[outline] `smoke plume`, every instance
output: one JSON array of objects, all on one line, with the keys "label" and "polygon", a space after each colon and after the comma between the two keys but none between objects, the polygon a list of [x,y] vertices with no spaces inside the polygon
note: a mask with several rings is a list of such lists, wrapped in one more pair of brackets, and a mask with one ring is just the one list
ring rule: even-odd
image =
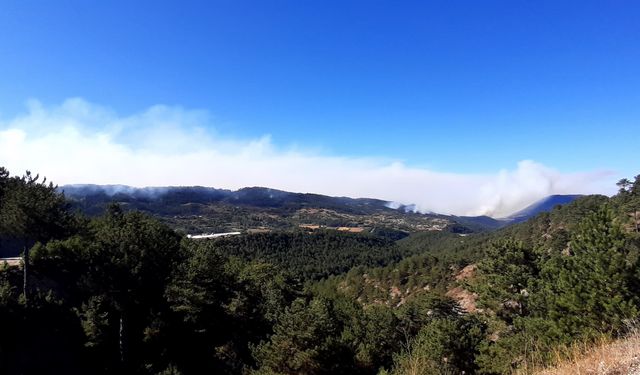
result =
[{"label": "smoke plume", "polygon": [[35,101],[29,103],[27,112],[19,116],[0,120],[0,163],[16,175],[28,169],[46,176],[60,185],[80,183],[103,184],[122,184],[136,186],[179,186],[195,185],[234,189],[250,186],[262,186],[296,192],[310,192],[337,196],[368,197],[415,205],[417,210],[462,215],[486,215],[502,217],[550,194],[612,193],[614,176],[605,170],[566,174],[530,160],[519,161],[514,169],[504,169],[492,174],[471,174],[447,173],[412,167],[402,162],[371,157],[354,158],[325,155],[307,150],[275,147],[268,135],[253,139],[232,139],[213,132],[214,126],[207,112],[187,110],[179,107],[155,106],[131,116],[122,116],[102,107],[77,98],[67,100],[59,106],[46,107]]}]

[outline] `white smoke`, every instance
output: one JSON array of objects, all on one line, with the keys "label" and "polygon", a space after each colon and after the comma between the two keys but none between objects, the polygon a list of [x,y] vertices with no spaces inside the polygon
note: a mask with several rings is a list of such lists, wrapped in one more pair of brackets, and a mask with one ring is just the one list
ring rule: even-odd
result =
[{"label": "white smoke", "polygon": [[530,160],[520,161],[514,170],[502,170],[492,174],[466,174],[446,173],[411,167],[401,162],[385,160],[373,157],[355,158],[329,156],[298,149],[280,149],[275,147],[268,136],[247,140],[230,139],[211,132],[212,122],[206,112],[185,110],[177,107],[155,106],[137,114],[123,117],[107,109],[76,98],[67,100],[60,106],[45,107],[35,101],[30,103],[25,114],[10,119],[0,119],[0,164],[16,174],[28,169],[46,176],[60,185],[80,183],[150,186],[195,185],[234,189],[250,186],[263,186],[290,191],[354,197],[369,197],[416,205],[417,210],[451,214],[505,216],[549,194],[611,193],[615,190],[613,173],[602,171],[565,174]]}]

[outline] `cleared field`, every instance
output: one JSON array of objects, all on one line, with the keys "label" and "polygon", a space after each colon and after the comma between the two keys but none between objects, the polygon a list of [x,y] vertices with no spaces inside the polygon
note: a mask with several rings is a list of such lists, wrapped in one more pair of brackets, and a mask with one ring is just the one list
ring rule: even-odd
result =
[{"label": "cleared field", "polygon": [[9,267],[18,267],[22,265],[22,258],[20,257],[11,257],[9,258],[0,258],[0,270],[5,264]]}]

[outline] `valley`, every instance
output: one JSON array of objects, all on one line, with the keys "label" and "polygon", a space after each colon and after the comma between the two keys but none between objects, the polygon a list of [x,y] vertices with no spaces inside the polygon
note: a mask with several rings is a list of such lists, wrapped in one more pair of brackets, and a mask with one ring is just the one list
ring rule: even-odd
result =
[{"label": "valley", "polygon": [[169,187],[135,188],[123,186],[71,185],[58,188],[70,199],[73,207],[91,216],[101,214],[109,203],[116,202],[125,210],[137,210],[151,214],[177,230],[187,234],[218,233],[239,231],[249,233],[267,230],[323,229],[371,233],[385,231],[396,232],[399,237],[413,232],[438,231],[448,231],[458,233],[472,233],[496,229],[534,216],[542,212],[551,210],[557,204],[567,204],[579,196],[558,196],[553,200],[545,199],[532,205],[516,216],[502,219],[495,219],[485,216],[471,217],[412,212],[408,206],[391,207],[391,202],[375,199],[359,199],[287,192],[266,188],[246,188],[235,191],[201,187]]},{"label": "valley", "polygon": [[[616,196],[550,196],[507,218],[467,217],[413,212],[385,201],[292,193],[263,188],[250,188],[233,191],[194,187],[140,189],[91,185],[55,187],[40,181],[38,175],[11,176],[3,171],[0,198],[0,251],[8,261],[0,263],[0,315],[15,324],[4,330],[0,343],[11,342],[20,353],[40,351],[65,337],[66,347],[54,350],[39,363],[28,362],[0,346],[0,369],[13,372],[22,367],[40,371],[40,364],[55,364],[69,373],[128,371],[166,373],[179,368],[181,374],[198,374],[205,368],[217,373],[320,374],[341,373],[402,375],[415,372],[431,374],[507,374],[527,368],[546,368],[558,362],[548,354],[573,341],[625,339],[627,317],[639,314],[634,298],[640,243],[633,220],[640,205],[640,189],[627,183]],[[535,341],[535,350],[521,343]],[[599,291],[615,290],[615,297]],[[589,294],[587,300],[575,296]]]}]

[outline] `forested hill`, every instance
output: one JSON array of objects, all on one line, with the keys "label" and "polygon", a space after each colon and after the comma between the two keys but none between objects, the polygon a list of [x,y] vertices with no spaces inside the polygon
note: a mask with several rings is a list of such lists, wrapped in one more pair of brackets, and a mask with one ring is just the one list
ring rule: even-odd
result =
[{"label": "forested hill", "polygon": [[413,206],[392,206],[390,202],[377,199],[361,198],[333,197],[316,194],[295,193],[260,187],[245,188],[235,191],[205,187],[157,187],[139,188],[117,185],[68,185],[60,187],[74,207],[91,216],[100,216],[111,202],[117,202],[126,210],[138,210],[156,216],[174,228],[187,233],[243,231],[254,229],[289,229],[305,225],[313,225],[335,227],[353,227],[366,229],[383,228],[407,232],[415,232],[435,230],[447,230],[462,233],[468,233],[492,230],[533,217],[538,213],[551,210],[555,205],[568,203],[578,196],[554,196],[536,203],[516,216],[498,220],[487,216],[469,217],[414,212]]},{"label": "forested hill", "polygon": [[505,219],[512,223],[523,222],[543,212],[549,212],[556,206],[570,203],[582,196],[580,195],[552,195],[538,201],[523,209],[510,215]]},{"label": "forested hill", "polygon": [[296,210],[306,207],[319,207],[357,214],[371,214],[382,211],[390,211],[389,202],[376,199],[337,197],[333,197],[316,194],[296,193],[261,187],[248,187],[236,191],[197,186],[189,187],[157,187],[137,188],[120,185],[65,185],[60,188],[70,199],[85,200],[87,210],[96,209],[88,213],[102,213],[103,207],[99,206],[105,201],[109,202],[113,200],[127,202],[139,208],[155,209],[162,213],[163,206],[169,213],[176,205],[193,204],[211,204],[215,203],[259,207],[280,208],[284,210]]},{"label": "forested hill", "polygon": [[254,229],[292,229],[302,225],[327,227],[351,227],[369,230],[384,228],[407,232],[448,229],[469,232],[490,229],[481,222],[476,224],[473,219],[462,225],[452,216],[416,213],[404,206],[390,209],[390,202],[376,199],[362,198],[333,197],[316,194],[294,193],[259,187],[245,188],[235,191],[203,187],[169,187],[135,188],[123,186],[72,185],[59,188],[70,200],[74,207],[91,216],[101,215],[110,202],[117,202],[126,210],[138,210],[156,216],[175,228],[187,233],[242,231]]},{"label": "forested hill", "polygon": [[[421,329],[409,351],[396,359],[392,373],[473,373],[504,374],[519,370],[524,373],[566,358],[560,354],[565,346],[577,343],[587,346],[636,332],[640,308],[640,205],[640,175],[634,183],[622,179],[619,193],[611,198],[596,195],[581,197],[563,206],[558,206],[527,221],[492,232],[465,237],[456,236],[450,233],[416,233],[398,242],[399,248],[418,254],[386,267],[357,267],[342,275],[332,277],[315,285],[316,292],[325,296],[341,296],[356,300],[368,306],[387,306],[400,314],[414,314],[425,307],[433,313],[434,301],[453,300],[469,320],[461,319],[459,327],[449,318],[443,320],[435,319]],[[457,364],[440,362],[441,355],[457,356]],[[452,334],[460,341],[451,342]],[[467,362],[470,355],[474,357],[473,363]]]},{"label": "forested hill", "polygon": [[[398,249],[406,256],[400,262],[383,267],[357,267],[345,274],[331,278],[328,283],[332,289],[341,284],[341,290],[349,295],[362,301],[382,303],[392,306],[418,296],[426,290],[430,291],[436,289],[444,293],[455,279],[456,274],[466,266],[475,264],[483,259],[493,244],[508,240],[518,241],[528,248],[550,253],[559,253],[566,249],[575,228],[590,213],[596,211],[605,205],[611,205],[618,200],[611,200],[604,196],[594,195],[581,197],[566,205],[558,206],[548,212],[543,212],[529,220],[499,229],[494,231],[462,236],[452,232],[433,232],[415,233],[396,242]],[[620,219],[624,219],[625,211],[620,211]]]},{"label": "forested hill", "polygon": [[489,232],[419,231],[398,239],[395,232],[351,233],[332,229],[269,231],[204,241],[191,240],[150,215],[112,203],[102,215],[90,217],[76,211],[56,187],[30,174],[14,177],[0,167],[0,238],[8,238],[26,251],[23,264],[0,264],[0,374],[203,374],[405,374],[508,374],[555,362],[562,346],[583,345],[622,337],[636,328],[640,313],[640,178],[619,181],[620,192],[614,197],[587,196],[522,223]]}]

